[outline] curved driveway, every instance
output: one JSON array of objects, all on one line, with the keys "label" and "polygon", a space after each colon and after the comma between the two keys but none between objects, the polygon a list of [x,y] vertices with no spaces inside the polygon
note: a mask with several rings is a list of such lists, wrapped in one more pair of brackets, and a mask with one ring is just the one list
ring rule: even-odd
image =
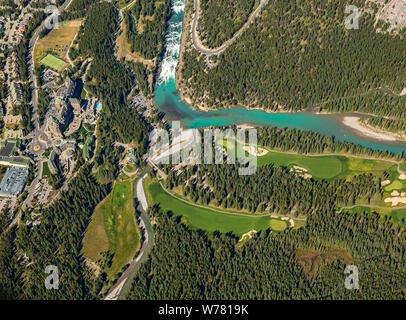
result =
[{"label": "curved driveway", "polygon": [[263,7],[269,0],[260,0],[260,4],[256,10],[251,14],[247,21],[241,28],[238,32],[236,32],[232,38],[228,40],[219,47],[211,49],[203,45],[198,34],[197,30],[197,26],[200,14],[200,0],[194,0],[194,10],[192,26],[192,41],[194,48],[201,53],[207,55],[205,56],[217,55],[227,49],[227,47],[231,45],[248,27],[259,13]]}]

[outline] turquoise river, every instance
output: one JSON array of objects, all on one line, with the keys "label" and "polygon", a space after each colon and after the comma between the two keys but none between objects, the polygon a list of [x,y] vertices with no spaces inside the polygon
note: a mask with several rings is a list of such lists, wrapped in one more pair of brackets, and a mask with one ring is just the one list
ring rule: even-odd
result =
[{"label": "turquoise river", "polygon": [[248,110],[241,108],[236,108],[216,111],[204,112],[197,111],[181,101],[179,93],[176,89],[175,82],[176,68],[179,56],[185,0],[172,0],[172,14],[168,26],[167,34],[165,40],[165,51],[160,72],[155,90],[155,104],[157,108],[165,113],[168,120],[180,120],[183,126],[187,128],[196,128],[214,126],[224,126],[234,124],[248,123],[256,125],[294,128],[304,130],[309,130],[327,136],[334,136],[336,140],[349,142],[373,149],[378,150],[391,152],[396,154],[403,151],[406,155],[406,142],[379,141],[360,135],[350,128],[342,124],[339,119],[342,115],[325,115],[306,113],[268,113],[257,110]]}]

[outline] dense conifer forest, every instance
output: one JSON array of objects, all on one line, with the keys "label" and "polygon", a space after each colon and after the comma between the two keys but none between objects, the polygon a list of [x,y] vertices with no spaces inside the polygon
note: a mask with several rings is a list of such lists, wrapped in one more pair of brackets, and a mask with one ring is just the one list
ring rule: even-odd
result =
[{"label": "dense conifer forest", "polygon": [[382,117],[374,117],[364,120],[366,124],[370,126],[397,134],[406,135],[406,122],[400,120],[390,119]]},{"label": "dense conifer forest", "polygon": [[[134,281],[127,298],[136,300],[143,299],[328,299],[404,299],[406,295],[404,284],[406,277],[401,270],[405,270],[405,257],[406,235],[405,231],[386,222],[379,221],[378,216],[373,214],[358,216],[321,211],[309,217],[306,226],[302,228],[277,234],[266,232],[260,232],[242,246],[235,237],[218,233],[208,234],[201,231],[191,231],[181,222],[180,218],[174,218],[155,207],[149,213],[157,222],[154,227],[155,244],[149,259],[141,268]],[[359,272],[359,290],[349,290],[344,288],[344,282],[347,275],[344,271],[347,264],[357,265]]]},{"label": "dense conifer forest", "polygon": [[[94,208],[110,191],[111,185],[99,185],[92,176],[90,167],[85,166],[73,180],[68,191],[62,193],[60,199],[42,212],[41,225],[34,227],[21,226],[17,231],[15,227],[8,229],[5,215],[1,215],[0,262],[2,294],[7,298],[34,299],[77,299],[92,298],[91,290],[95,283],[90,281],[90,275],[84,264],[83,258],[80,253],[82,243],[82,237]],[[44,285],[46,275],[45,270],[46,265],[54,265],[58,267],[61,281],[59,290],[47,290]]]},{"label": "dense conifer forest", "polygon": [[[333,181],[306,179],[296,176],[285,167],[260,166],[255,175],[242,177],[237,176],[238,166],[225,164],[215,166],[201,165],[184,168],[179,175],[169,167],[163,167],[169,177],[164,183],[168,189],[182,186],[183,195],[198,203],[254,212],[271,212],[306,216],[306,226],[278,233],[263,230],[244,243],[231,234],[209,233],[188,228],[181,219],[154,206],[147,212],[154,226],[154,246],[149,257],[136,274],[127,298],[138,299],[405,299],[406,235],[404,228],[377,214],[340,214],[335,207],[382,197],[381,180],[389,178],[364,174]],[[322,110],[371,112],[380,116],[370,121],[372,125],[404,131],[401,121],[382,117],[389,116],[405,120],[406,108],[404,98],[374,89],[385,86],[398,93],[405,85],[405,43],[402,37],[374,32],[371,16],[365,15],[359,32],[347,32],[342,25],[344,0],[330,1],[276,0],[269,2],[264,13],[241,38],[219,57],[219,65],[207,71],[203,61],[193,50],[185,52],[182,74],[192,88],[195,102],[203,101],[212,106],[219,106],[221,102],[258,106],[274,110],[281,108],[295,110],[317,106]],[[82,240],[94,209],[110,192],[120,170],[119,163],[125,149],[115,142],[130,143],[135,147],[136,165],[140,166],[142,157],[147,151],[151,124],[128,104],[127,98],[137,81],[142,92],[147,92],[146,71],[142,64],[118,61],[114,54],[120,20],[118,10],[112,3],[93,0],[74,0],[63,17],[67,19],[86,17],[77,38],[79,46],[76,55],[92,61],[85,83],[91,93],[103,102],[103,108],[97,123],[97,148],[93,165],[86,164],[83,159],[77,163],[77,174],[59,198],[46,208],[41,209],[41,224],[37,226],[9,226],[6,214],[0,214],[0,299],[98,299],[107,276],[103,273],[95,278],[82,255]],[[129,28],[127,36],[134,50],[147,59],[154,59],[161,54],[170,1],[139,0],[123,15]],[[395,158],[391,154],[372,150],[308,132],[290,129],[262,128],[258,136],[259,145],[304,153],[348,153],[378,157]],[[201,0],[206,15],[202,23],[208,32],[206,42],[214,45],[230,37],[246,18],[237,19],[241,12],[250,12],[255,1],[236,1],[234,6],[219,0]],[[43,18],[42,13],[31,18],[27,36],[16,48],[23,80],[27,80],[26,63],[28,39]],[[345,266],[355,264],[360,269],[360,290],[344,289]],[[48,290],[44,288],[45,268],[48,264],[58,266],[60,282],[59,290]],[[23,115],[23,125],[28,133],[32,128],[29,104],[29,85],[23,85],[24,104],[14,111]],[[223,25],[215,25],[221,6],[204,7],[214,3],[223,4],[230,28],[223,32]],[[40,90],[40,118],[45,117],[47,98]],[[406,171],[406,161],[400,168]]]},{"label": "dense conifer forest", "polygon": [[134,142],[138,145],[136,154],[138,158],[146,152],[147,148],[150,125],[135,109],[128,106],[127,97],[135,84],[136,78],[128,67],[116,59],[114,55],[114,38],[118,29],[118,11],[112,4],[104,2],[91,6],[79,40],[79,54],[85,57],[92,57],[93,59],[88,75],[89,88],[97,96],[103,100],[103,111],[98,121],[98,136],[99,142],[95,161],[101,167],[101,172],[105,178],[112,180],[118,172],[117,162],[121,152],[113,146],[115,141],[126,143]]},{"label": "dense conifer forest", "polygon": [[136,1],[134,5],[124,12],[124,16],[127,29],[126,35],[129,43],[130,43],[132,52],[137,51],[144,59],[153,59],[159,56],[163,48],[163,42],[165,34],[166,22],[170,14],[170,7],[171,1],[169,0],[160,1],[156,0],[139,0],[141,1]]},{"label": "dense conifer forest", "polygon": [[[258,129],[258,145],[265,146],[271,148],[277,148],[283,151],[287,151],[291,150],[302,154],[339,153],[369,156],[379,158],[393,158],[395,157],[392,153],[367,148],[354,144],[348,142],[338,141],[333,137],[329,136],[323,136],[317,133],[309,131],[305,131],[294,129],[270,127],[263,127]],[[402,153],[395,156],[398,160],[406,155]]]},{"label": "dense conifer forest", "polygon": [[360,199],[369,201],[373,198],[381,199],[383,194],[380,184],[384,177],[376,177],[371,174],[365,174],[354,177],[349,181],[342,179],[329,183],[323,180],[304,179],[292,173],[286,168],[267,165],[258,167],[255,175],[239,176],[238,171],[238,165],[198,165],[183,169],[180,173],[173,170],[169,166],[165,168],[168,176],[164,183],[167,188],[182,187],[183,195],[190,197],[192,201],[206,205],[210,203],[225,208],[244,209],[250,212],[261,212],[285,214],[307,215],[319,210],[327,210],[339,205],[354,205],[355,201]]},{"label": "dense conifer forest", "polygon": [[247,20],[254,7],[254,4],[260,2],[257,0],[239,0],[235,1],[223,0],[200,0],[200,6],[201,14],[199,22],[199,34],[203,43],[210,48],[218,47],[231,38],[242,26]]},{"label": "dense conifer forest", "polygon": [[[376,32],[375,25],[375,15],[377,8],[373,3],[359,0],[351,3],[359,8],[363,8],[358,30],[347,30],[344,24],[346,17],[344,10],[347,4],[345,0],[329,1],[285,0],[268,1],[262,12],[242,35],[218,57],[218,63],[211,69],[207,68],[204,57],[197,52],[190,44],[190,38],[183,55],[183,64],[179,70],[182,74],[179,86],[186,97],[190,97],[193,103],[215,109],[240,105],[248,107],[259,107],[270,111],[285,110],[301,110],[315,107],[329,111],[356,111],[404,118],[406,113],[406,97],[396,97],[374,90],[382,87],[388,88],[398,95],[406,87],[405,58],[406,42],[404,38],[406,28],[395,34]],[[211,12],[212,16],[206,17],[207,23],[215,23],[222,17],[220,12]],[[190,0],[187,8],[189,15],[194,8]]]}]

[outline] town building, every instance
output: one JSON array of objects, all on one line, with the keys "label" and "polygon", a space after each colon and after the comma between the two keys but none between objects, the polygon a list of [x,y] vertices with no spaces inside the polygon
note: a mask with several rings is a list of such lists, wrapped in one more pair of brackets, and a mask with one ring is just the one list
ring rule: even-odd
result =
[{"label": "town building", "polygon": [[0,196],[9,197],[17,197],[22,191],[24,189],[26,177],[28,176],[28,168],[22,167],[13,167],[8,168],[0,184]]},{"label": "town building", "polygon": [[22,95],[22,90],[21,85],[20,83],[12,82],[10,86],[10,93],[12,100],[13,104],[17,105],[22,103],[23,102]]},{"label": "town building", "polygon": [[81,107],[80,100],[76,98],[69,98],[69,103],[72,107],[74,111],[75,114],[80,114],[81,112]]},{"label": "town building", "polygon": [[7,139],[20,139],[24,137],[23,131],[21,129],[15,130],[6,129],[4,133],[4,138]]},{"label": "town building", "polygon": [[6,125],[9,124],[13,124],[18,125],[22,120],[22,116],[21,114],[15,115],[11,115],[13,114],[9,113],[5,116],[4,116],[3,120]]},{"label": "town building", "polygon": [[51,116],[47,121],[47,125],[45,131],[46,134],[52,139],[59,138],[63,138],[63,134],[61,130],[60,124],[59,122],[55,117]]}]

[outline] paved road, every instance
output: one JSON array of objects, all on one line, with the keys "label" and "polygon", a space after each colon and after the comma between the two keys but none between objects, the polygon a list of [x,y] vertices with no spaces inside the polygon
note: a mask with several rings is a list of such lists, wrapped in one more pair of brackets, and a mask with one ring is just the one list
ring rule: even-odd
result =
[{"label": "paved road", "polygon": [[198,34],[197,29],[198,22],[200,15],[200,0],[194,0],[194,10],[192,26],[192,41],[195,48],[197,50],[201,53],[207,55],[205,56],[217,55],[227,49],[227,47],[231,45],[249,26],[262,9],[264,5],[269,1],[267,0],[260,0],[260,4],[256,10],[252,13],[245,24],[241,28],[238,32],[236,32],[232,38],[228,40],[219,47],[211,49],[203,45]]},{"label": "paved road", "polygon": [[149,159],[147,160],[149,164],[155,168],[160,176],[165,179],[167,178],[167,175],[154,163]]},{"label": "paved road", "polygon": [[139,227],[140,229],[145,231],[145,238],[142,246],[136,258],[137,259],[133,259],[129,266],[121,276],[114,286],[112,286],[104,300],[117,300],[124,295],[126,291],[130,288],[132,280],[138,271],[140,267],[147,259],[152,249],[153,245],[153,236],[152,227],[148,218],[146,215],[146,210],[148,209],[148,205],[146,199],[143,183],[146,173],[144,172],[139,179],[134,185],[136,189],[134,193],[136,194],[140,202],[139,210],[141,211]]}]

